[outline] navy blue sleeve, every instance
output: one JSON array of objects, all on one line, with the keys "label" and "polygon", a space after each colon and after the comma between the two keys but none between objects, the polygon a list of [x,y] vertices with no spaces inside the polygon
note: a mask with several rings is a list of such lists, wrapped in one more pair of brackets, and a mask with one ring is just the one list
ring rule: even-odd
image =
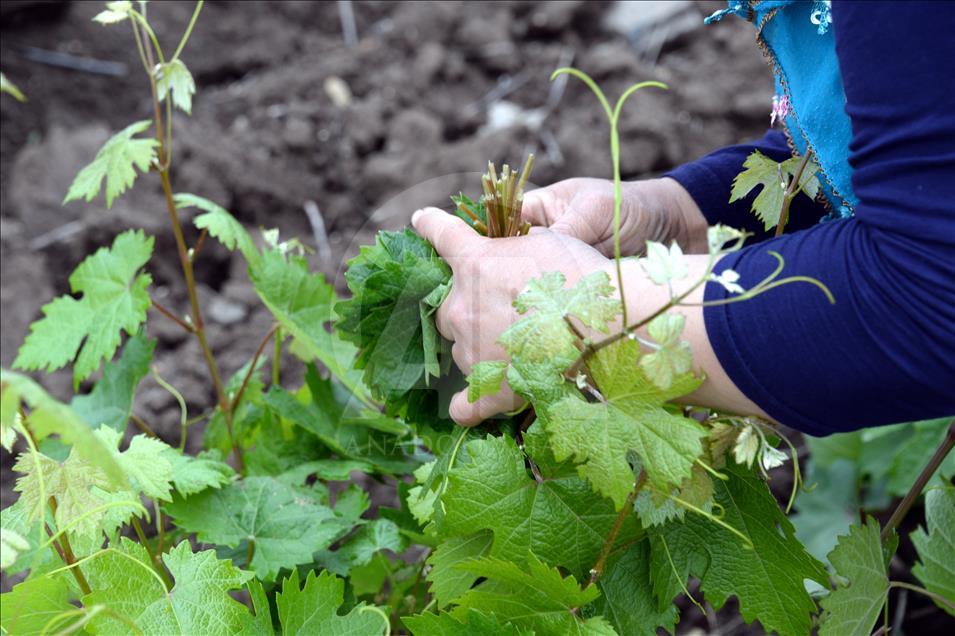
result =
[{"label": "navy blue sleeve", "polygon": [[[772,235],[774,230],[766,231],[762,222],[751,211],[752,203],[760,190],[755,190],[743,199],[729,203],[730,193],[733,180],[742,168],[742,164],[751,153],[756,150],[779,163],[791,157],[792,153],[782,131],[769,130],[764,137],[754,142],[721,148],[693,162],[679,166],[663,176],[674,178],[691,195],[710,225],[720,223],[752,233],[751,242],[761,241]],[[791,232],[814,225],[826,212],[821,205],[804,196],[798,196],[791,205],[790,218],[787,227]]]},{"label": "navy blue sleeve", "polygon": [[[788,284],[748,301],[704,309],[707,334],[723,367],[741,390],[776,420],[815,436],[865,427],[955,414],[955,85],[955,4],[944,2],[833,2],[833,26],[853,134],[850,147],[853,187],[859,201],[854,218],[829,222],[748,247],[721,260],[718,269],[732,267],[740,273],[742,284],[751,286],[771,271],[776,263],[766,252],[774,249],[785,257],[784,275],[810,276],[825,282],[837,300],[832,306],[818,289],[806,283]],[[706,300],[718,300],[728,295],[718,285],[708,284]]]}]

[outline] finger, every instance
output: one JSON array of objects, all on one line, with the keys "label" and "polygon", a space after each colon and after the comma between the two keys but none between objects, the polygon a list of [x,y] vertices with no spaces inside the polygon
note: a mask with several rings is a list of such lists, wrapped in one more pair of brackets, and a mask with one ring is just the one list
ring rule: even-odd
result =
[{"label": "finger", "polygon": [[[450,311],[451,303],[451,295],[440,305],[435,315],[435,324],[440,334],[446,339],[453,342],[456,340],[455,332],[452,319],[452,315]],[[454,294],[454,288],[450,294]]]},{"label": "finger", "polygon": [[467,390],[460,391],[453,396],[449,408],[450,417],[461,426],[474,426],[496,415],[513,410],[519,406],[521,400],[505,385],[499,393],[481,398],[474,403],[468,402]]},{"label": "finger", "polygon": [[522,219],[536,226],[548,227],[563,214],[565,196],[569,195],[568,179],[552,185],[527,192],[524,196],[521,213]]},{"label": "finger", "polygon": [[429,207],[417,210],[412,217],[411,221],[414,228],[420,235],[431,243],[440,256],[446,259],[453,268],[456,260],[466,248],[483,239],[461,219],[438,208]]}]

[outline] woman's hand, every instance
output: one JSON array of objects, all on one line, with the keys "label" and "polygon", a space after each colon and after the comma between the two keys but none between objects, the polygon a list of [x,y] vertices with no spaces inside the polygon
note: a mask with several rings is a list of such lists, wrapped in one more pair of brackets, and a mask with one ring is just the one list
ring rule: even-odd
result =
[{"label": "woman's hand", "polygon": [[[688,193],[673,179],[664,178],[644,181],[622,183],[622,195],[620,234],[622,256],[643,254],[647,239],[667,244],[677,240],[686,253],[704,253],[706,249],[706,220]],[[593,247],[606,257],[613,257],[613,226],[614,194],[612,181],[592,178],[573,178],[525,193],[522,217],[533,225],[546,227],[556,233],[576,238]]]},{"label": "woman's hand", "polygon": [[[425,208],[414,213],[412,223],[417,232],[431,243],[453,269],[453,290],[437,312],[436,326],[444,337],[453,342],[452,355],[457,365],[466,375],[477,361],[509,359],[497,341],[502,332],[519,318],[512,304],[529,280],[548,272],[561,271],[571,286],[584,276],[598,269],[609,267],[612,263],[592,247],[568,235],[543,228],[534,228],[528,236],[490,239],[478,234],[460,219],[437,208]],[[498,394],[484,397],[474,403],[468,402],[466,390],[455,394],[450,405],[450,415],[457,423],[470,426],[499,413],[516,409],[522,402],[505,384]]]}]

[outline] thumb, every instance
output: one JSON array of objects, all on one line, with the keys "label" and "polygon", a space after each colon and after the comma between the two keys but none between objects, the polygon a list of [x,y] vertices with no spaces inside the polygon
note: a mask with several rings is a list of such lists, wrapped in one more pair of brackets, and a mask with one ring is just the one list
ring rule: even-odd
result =
[{"label": "thumb", "polygon": [[478,234],[461,219],[438,208],[429,207],[417,210],[412,216],[411,223],[417,233],[431,243],[439,255],[448,260],[454,267],[454,261],[462,252],[465,248],[482,239]]},{"label": "thumb", "polygon": [[484,396],[473,403],[469,401],[467,389],[460,391],[452,397],[449,407],[449,414],[456,423],[463,426],[474,426],[498,414],[511,411],[518,407],[523,402],[506,385],[497,394]]}]

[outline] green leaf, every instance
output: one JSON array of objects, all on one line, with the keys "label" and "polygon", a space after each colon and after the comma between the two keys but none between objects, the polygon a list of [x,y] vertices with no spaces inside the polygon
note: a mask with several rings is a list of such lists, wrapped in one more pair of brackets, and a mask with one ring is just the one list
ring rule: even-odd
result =
[{"label": "green leaf", "polygon": [[[797,156],[778,163],[757,151],[753,151],[743,163],[743,170],[734,179],[730,202],[744,198],[757,186],[763,187],[752,203],[752,211],[764,223],[765,229],[769,230],[778,225],[786,188],[794,177],[802,158]],[[810,161],[803,171],[800,181],[802,192],[813,199],[818,195],[819,183],[816,175],[820,168],[814,161]]]},{"label": "green leaf", "polygon": [[346,540],[343,545],[333,552],[324,552],[316,559],[326,564],[326,568],[342,576],[346,576],[352,568],[368,564],[375,555],[384,550],[389,550],[397,554],[402,552],[407,546],[407,541],[400,533],[398,526],[392,521],[380,518],[373,520],[359,528],[357,532]]},{"label": "green leaf", "polygon": [[217,204],[205,198],[189,193],[177,193],[174,198],[177,209],[196,207],[204,212],[193,219],[194,226],[201,230],[205,229],[212,236],[230,250],[238,249],[249,264],[256,264],[260,257],[260,253],[251,236],[240,222],[229,212]]},{"label": "green leaf", "polygon": [[572,315],[589,327],[606,332],[610,321],[619,313],[619,301],[612,298],[613,289],[605,272],[596,272],[581,279],[572,288],[564,289],[564,276],[558,272],[551,272],[531,281],[513,304],[520,313],[536,310],[516,322],[503,332],[498,340],[512,357],[512,368],[508,372],[508,380],[514,390],[530,398],[529,390],[521,390],[522,380],[531,375],[544,376],[551,383],[578,358],[577,337],[567,322]]},{"label": "green leaf", "polygon": [[[930,490],[926,494],[926,517],[927,533],[921,527],[910,535],[919,556],[919,562],[913,567],[912,572],[928,590],[945,598],[951,603],[955,603],[955,487],[947,487]],[[952,608],[936,601],[937,605],[955,617],[955,612]]]},{"label": "green leaf", "polygon": [[132,7],[132,3],[128,0],[117,0],[106,3],[106,8],[91,19],[104,25],[115,24],[129,18]]},{"label": "green leaf", "polygon": [[[25,636],[46,633],[60,633],[76,623],[79,617],[66,615],[77,608],[69,602],[74,598],[64,576],[53,577],[39,577],[22,582],[13,587],[11,592],[0,594],[0,623],[5,633]],[[48,627],[55,627],[59,631],[51,632]],[[62,621],[55,620],[62,616]]]},{"label": "green leaf", "polygon": [[465,561],[457,567],[487,580],[465,593],[458,601],[459,607],[490,613],[500,620],[512,622],[515,626],[528,629],[541,634],[577,634],[608,635],[616,633],[603,618],[597,617],[581,620],[577,615],[577,609],[594,601],[600,595],[595,586],[581,588],[572,576],[564,578],[556,568],[550,568],[531,554],[528,558],[526,568],[510,561],[489,557]]},{"label": "green leaf", "polygon": [[195,82],[191,73],[180,59],[176,59],[164,64],[157,64],[153,73],[156,80],[156,86],[159,102],[163,101],[171,93],[172,104],[181,110],[191,115],[192,98],[196,91]]},{"label": "green leaf", "polygon": [[[491,530],[495,535],[489,555],[522,564],[530,553],[552,565],[564,567],[577,576],[584,576],[594,564],[617,517],[610,501],[592,494],[588,485],[573,474],[546,475],[540,484],[528,474],[523,455],[513,440],[506,436],[469,441],[465,444],[461,458],[448,474],[448,487],[440,499],[445,512],[437,527],[439,538],[470,536],[480,530]],[[619,543],[634,538],[639,532],[632,517],[627,517],[618,535]]]},{"label": "green leaf", "polygon": [[104,424],[117,431],[125,431],[130,414],[136,389],[141,380],[149,373],[149,367],[156,343],[138,332],[127,341],[118,360],[106,363],[102,377],[89,394],[75,396],[71,403],[71,408],[95,430]]},{"label": "green leaf", "polygon": [[230,483],[235,476],[235,471],[223,461],[220,453],[216,451],[204,451],[193,457],[172,448],[168,448],[163,450],[160,456],[170,463],[172,468],[172,482],[177,492],[184,497],[188,497],[209,488],[219,488]]},{"label": "green leaf", "polygon": [[851,525],[848,535],[841,536],[836,547],[827,557],[838,575],[848,582],[840,585],[820,603],[824,611],[821,617],[819,635],[824,636],[868,636],[879,618],[889,592],[889,582],[880,537],[880,525],[870,517],[865,525]]},{"label": "green leaf", "polygon": [[297,397],[274,385],[265,396],[264,402],[275,414],[313,434],[330,450],[342,457],[370,463],[382,472],[399,474],[408,472],[417,466],[417,461],[405,454],[403,447],[395,437],[368,427],[348,424],[344,416],[350,406],[351,395],[343,391],[340,385],[329,379],[321,379],[313,366],[306,374],[307,393],[303,392]]},{"label": "green leaf", "polygon": [[563,318],[571,316],[575,317],[588,327],[605,332],[609,329],[608,325],[621,311],[619,300],[613,299],[614,289],[607,274],[603,272],[594,272],[582,278],[570,288],[565,288],[565,277],[559,272],[547,272],[537,279],[532,279],[514,301],[514,305],[518,312],[523,314],[534,308],[538,313],[555,315]]},{"label": "green leaf", "polygon": [[352,364],[356,352],[354,347],[326,329],[326,324],[337,319],[333,307],[336,299],[334,289],[325,280],[321,274],[309,274],[305,260],[294,256],[285,256],[275,249],[263,252],[257,263],[250,264],[249,274],[259,296],[287,332],[293,335],[300,349],[309,358],[317,359],[361,400],[371,405],[367,392]]},{"label": "green leaf", "polygon": [[448,613],[434,614],[427,612],[414,616],[402,617],[402,621],[413,636],[530,636],[535,632],[519,629],[510,623],[501,624],[496,617],[471,609],[463,610],[459,609],[452,614]]},{"label": "green leaf", "polygon": [[604,572],[596,583],[602,595],[593,604],[594,610],[608,620],[619,634],[656,636],[659,628],[673,634],[678,617],[677,607],[671,603],[660,609],[654,599],[650,576],[650,547],[648,541],[640,541],[608,559]]},{"label": "green leaf", "polygon": [[477,579],[477,575],[455,568],[457,564],[469,559],[486,556],[489,552],[494,537],[490,532],[484,531],[468,536],[453,537],[439,544],[428,558],[426,563],[431,566],[426,577],[431,584],[431,593],[435,596],[438,609],[445,607],[471,588]]},{"label": "green leaf", "polygon": [[118,449],[124,434],[104,426],[96,431],[96,435],[100,437],[110,450],[114,458],[137,491],[147,497],[168,501],[171,497],[173,474],[173,467],[165,455],[172,449],[160,440],[142,435],[137,435],[132,437],[126,450],[122,452]]},{"label": "green leaf", "polygon": [[651,382],[637,364],[639,349],[637,343],[627,338],[597,352],[587,367],[607,403],[588,403],[578,396],[565,397],[548,409],[544,425],[549,434],[555,457],[558,461],[574,456],[581,476],[589,480],[596,491],[611,498],[619,510],[634,487],[635,476],[627,455],[634,452],[652,485],[664,492],[680,486],[689,475],[696,460],[703,452],[702,438],[707,434],[695,420],[671,413],[663,407],[664,402],[694,390],[700,381],[687,373],[673,378],[667,390],[662,390]]},{"label": "green leaf", "polygon": [[71,275],[69,281],[73,293],[82,294],[82,298],[78,300],[70,296],[61,296],[43,307],[44,317],[31,325],[31,329],[14,362],[14,367],[27,370],[43,369],[50,372],[67,364],[76,357],[73,380],[77,385],[99,367],[101,361],[111,359],[120,344],[122,330],[132,337],[146,318],[146,312],[151,302],[146,289],[153,281],[150,275],[138,271],[149,261],[155,240],[140,231],[129,230],[117,236],[110,248],[101,248],[84,260]]},{"label": "green leaf", "polygon": [[309,572],[303,587],[299,587],[298,570],[293,570],[290,576],[283,581],[281,592],[276,595],[276,606],[283,634],[318,634],[330,636],[357,634],[368,635],[385,633],[389,628],[385,613],[375,608],[360,603],[344,616],[338,613],[344,601],[344,581],[325,571],[316,576],[315,570]]},{"label": "green leaf", "polygon": [[356,366],[364,371],[365,382],[389,404],[389,413],[397,413],[407,402],[408,393],[414,389],[425,389],[432,377],[439,377],[450,363],[450,345],[438,333],[433,322],[433,312],[439,306],[450,289],[451,270],[426,241],[409,229],[402,232],[379,232],[374,246],[363,246],[358,256],[349,261],[345,279],[354,297],[336,304],[336,310],[341,318],[335,325],[341,336],[357,345],[359,352]]},{"label": "green leaf", "polygon": [[16,530],[10,529],[4,526],[1,534],[0,532],[0,569],[5,570],[12,566],[20,557],[21,553],[30,550],[31,546],[30,542],[24,537],[19,534]]},{"label": "green leaf", "polygon": [[[229,596],[229,590],[240,589],[253,575],[235,568],[230,562],[217,559],[214,550],[193,553],[188,542],[183,541],[161,557],[176,583],[168,593],[161,580],[152,568],[146,550],[138,544],[124,538],[98,556],[88,561],[83,570],[94,591],[83,599],[85,606],[102,605],[112,611],[98,613],[87,628],[94,634],[128,634],[130,622],[144,635],[166,636],[176,634],[239,633],[248,620],[248,610]],[[127,620],[118,620],[113,612]]]},{"label": "green leaf", "polygon": [[732,594],[737,597],[742,618],[748,623],[757,618],[765,630],[785,635],[803,636],[811,631],[811,615],[817,608],[805,589],[804,580],[810,579],[827,585],[828,577],[824,567],[807,553],[795,537],[793,527],[780,509],[764,480],[757,475],[734,464],[729,464],[723,469],[730,479],[715,481],[715,502],[724,508],[721,521],[739,532],[753,547],[722,525],[696,514],[687,514],[683,523],[673,522],[659,529],[650,530],[652,552],[651,569],[655,592],[661,607],[679,593],[688,576],[698,577],[705,597],[716,609],[721,608]]},{"label": "green leaf", "polygon": [[23,102],[27,101],[25,96],[16,85],[12,82],[2,73],[0,73],[0,93],[6,93],[11,95],[18,101]]},{"label": "green leaf", "polygon": [[73,450],[79,458],[103,471],[108,483],[117,486],[127,486],[125,474],[112,456],[107,446],[79,416],[68,406],[59,402],[53,398],[39,385],[30,378],[15,372],[0,369],[0,383],[3,387],[1,411],[9,411],[16,412],[22,401],[32,409],[28,418],[28,423],[37,442],[42,441],[52,434],[58,434],[61,442],[73,445]]},{"label": "green leaf", "polygon": [[685,325],[685,316],[681,314],[662,314],[648,324],[648,333],[660,346],[659,350],[642,356],[639,361],[640,366],[657,387],[663,390],[669,389],[673,382],[674,377],[686,374],[691,371],[693,359],[692,352],[688,343],[679,339]]},{"label": "green leaf", "polygon": [[468,387],[468,400],[473,403],[485,395],[493,395],[500,391],[501,384],[504,379],[508,364],[504,361],[484,361],[473,364],[471,372],[467,377]]},{"label": "green leaf", "polygon": [[674,280],[685,279],[688,274],[687,264],[681,248],[675,240],[668,249],[662,242],[646,241],[646,256],[641,258],[639,262],[653,283],[660,285],[669,284]]},{"label": "green leaf", "polygon": [[280,569],[311,562],[313,553],[327,547],[351,527],[321,502],[309,488],[290,485],[273,477],[250,477],[218,490],[208,489],[184,499],[178,496],[165,508],[181,529],[196,534],[200,541],[235,547],[244,542],[255,541],[251,568],[261,580],[273,580]]},{"label": "green leaf", "polygon": [[[0,543],[5,542],[15,535],[21,537],[27,544],[26,549],[19,543],[12,561],[5,561],[1,567],[10,576],[29,569],[33,577],[62,565],[62,561],[47,547],[40,547],[50,536],[42,529],[38,519],[31,520],[29,513],[20,499],[19,499],[0,511]],[[46,521],[51,521],[52,515],[47,511]],[[11,553],[7,552],[5,558],[9,558]],[[14,546],[8,546],[4,551]]]},{"label": "green leaf", "polygon": [[109,209],[116,198],[131,187],[137,176],[136,167],[141,172],[147,172],[156,155],[159,142],[154,138],[135,138],[134,136],[147,130],[153,123],[149,120],[143,120],[130,125],[110,138],[98,152],[93,161],[79,172],[72,183],[63,203],[81,199],[90,202],[99,194],[104,177],[106,181],[106,204]]}]

